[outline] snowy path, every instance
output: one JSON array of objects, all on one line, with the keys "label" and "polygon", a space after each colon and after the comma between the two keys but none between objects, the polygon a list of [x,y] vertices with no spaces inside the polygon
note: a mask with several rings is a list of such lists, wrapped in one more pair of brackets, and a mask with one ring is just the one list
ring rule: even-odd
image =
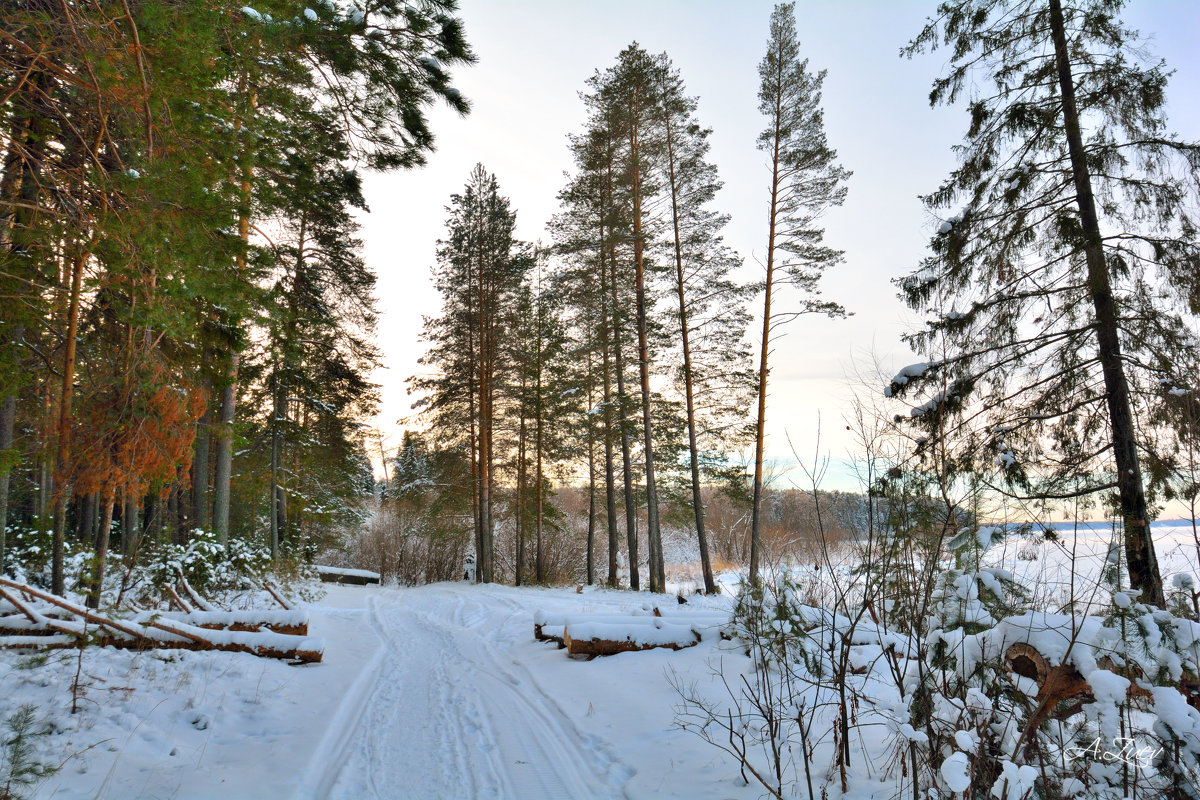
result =
[{"label": "snowy path", "polygon": [[[334,724],[326,738],[344,742],[329,749],[328,769],[309,783],[315,797],[352,798],[548,798],[619,797],[632,771],[617,763],[606,743],[580,732],[552,698],[543,692],[511,650],[515,641],[529,641],[530,609],[503,589],[442,584],[417,591],[385,590],[369,599],[370,622],[385,644],[368,673],[375,681],[369,692],[350,691],[344,704],[343,725]],[[354,730],[348,738],[341,728],[347,722]]]}]

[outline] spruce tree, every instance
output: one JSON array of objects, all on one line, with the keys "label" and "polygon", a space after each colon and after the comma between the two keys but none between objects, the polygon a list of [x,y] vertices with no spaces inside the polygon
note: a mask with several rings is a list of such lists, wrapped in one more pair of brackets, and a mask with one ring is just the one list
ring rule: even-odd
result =
[{"label": "spruce tree", "polygon": [[1149,497],[1170,478],[1171,454],[1159,452],[1151,412],[1193,387],[1176,369],[1195,353],[1194,315],[1200,308],[1195,202],[1200,148],[1168,134],[1164,113],[1167,71],[1162,63],[1142,60],[1139,36],[1118,20],[1123,3],[1106,0],[1021,0],[999,3],[945,2],[905,53],[949,47],[950,63],[929,94],[932,105],[965,100],[970,118],[958,168],[925,202],[945,218],[930,244],[931,255],[899,285],[909,306],[932,314],[932,322],[908,339],[929,361],[903,370],[888,388],[890,394],[934,392],[909,415],[932,444],[942,446],[1001,493],[1043,504],[1093,495],[1111,499],[1111,509],[1122,521],[1130,581],[1146,603],[1163,606],[1162,582],[1151,538]]}]

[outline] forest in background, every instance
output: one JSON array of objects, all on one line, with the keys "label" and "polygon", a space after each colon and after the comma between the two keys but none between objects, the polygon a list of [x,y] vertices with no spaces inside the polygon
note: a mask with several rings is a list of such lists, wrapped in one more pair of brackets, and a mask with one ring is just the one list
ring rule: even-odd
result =
[{"label": "forest in background", "polygon": [[[671,57],[631,44],[582,86],[587,123],[568,137],[574,161],[544,244],[514,238],[516,210],[483,164],[450,199],[433,275],[444,305],[425,319],[423,371],[411,380],[416,412],[397,452],[386,453],[367,427],[376,407],[373,279],[356,237],[363,171],[417,168],[434,142],[423,112],[436,101],[469,111],[449,72],[474,60],[453,2],[194,4],[26,0],[4,11],[0,276],[6,301],[0,308],[0,557],[63,591],[67,556],[86,557],[85,583],[101,586],[111,549],[134,559],[200,538],[251,543],[276,559],[348,558],[371,549],[371,567],[421,580],[456,577],[468,553],[477,558],[479,580],[600,582],[661,591],[666,587],[665,529],[688,532],[706,591],[714,591],[713,554],[759,573],[809,521],[779,527],[793,498],[805,493],[822,530],[825,526],[820,454],[799,489],[770,485],[764,453],[771,343],[801,316],[853,313],[819,291],[826,269],[849,269],[821,220],[845,200],[849,176],[824,132],[821,72],[803,58],[793,4],[775,8],[759,70],[760,149],[766,164],[762,278],[740,283],[742,258],[722,241],[721,179],[708,157],[710,132]],[[973,94],[959,168],[923,200],[939,222],[924,263],[896,281],[903,300],[930,321],[907,341],[925,359],[868,388],[847,415],[861,446],[859,509],[830,516],[872,527],[914,511],[948,537],[980,521],[1094,509],[1121,520],[1129,581],[1156,605],[1165,599],[1147,524],[1166,501],[1196,502],[1196,284],[1196,146],[1169,136],[1163,114],[1166,66],[1127,57],[1137,39],[1106,2],[1030,7],[1029,16],[993,21],[969,2],[944,4],[906,54],[952,45],[954,56],[929,99],[954,104],[977,77],[995,89]],[[404,542],[391,565],[380,560],[382,541]],[[432,560],[423,570],[401,564],[420,551]]]},{"label": "forest in background", "polygon": [[169,544],[187,544],[202,532],[223,547],[234,537],[270,553],[311,557],[316,545],[364,520],[373,485],[363,426],[376,409],[373,275],[361,259],[354,214],[363,209],[362,171],[418,167],[434,143],[424,110],[440,101],[465,114],[470,106],[450,84],[450,69],[474,61],[452,2],[372,3],[370,11],[323,2],[227,3],[21,0],[0,12],[0,128],[4,154],[0,197],[0,563],[45,575],[55,594],[64,592],[64,558],[77,551],[91,553],[84,581],[101,586],[110,551],[141,559]]}]

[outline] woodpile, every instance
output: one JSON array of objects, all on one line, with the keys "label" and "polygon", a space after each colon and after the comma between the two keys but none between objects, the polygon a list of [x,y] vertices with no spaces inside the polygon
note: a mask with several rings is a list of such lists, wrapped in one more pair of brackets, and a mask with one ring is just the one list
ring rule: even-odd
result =
[{"label": "woodpile", "polygon": [[216,609],[191,588],[180,573],[179,581],[182,594],[173,587],[166,587],[164,593],[181,612],[138,611],[126,617],[100,613],[22,583],[0,577],[0,648],[51,648],[74,647],[90,643],[128,649],[180,649],[243,652],[263,657],[286,659],[301,663],[321,662],[323,654],[322,641],[308,637],[308,613],[292,609],[273,610],[223,611]]}]

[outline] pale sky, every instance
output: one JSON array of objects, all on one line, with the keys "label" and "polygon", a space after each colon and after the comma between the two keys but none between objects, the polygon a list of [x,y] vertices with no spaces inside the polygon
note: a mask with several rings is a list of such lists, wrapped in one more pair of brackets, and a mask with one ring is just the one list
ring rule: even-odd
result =
[{"label": "pale sky", "polygon": [[[379,277],[379,339],[385,366],[374,377],[383,389],[379,425],[389,452],[399,443],[400,420],[411,415],[407,378],[420,370],[422,316],[439,314],[440,298],[430,282],[436,240],[443,235],[448,197],[461,189],[476,161],[494,173],[516,212],[518,237],[550,242],[544,226],[558,209],[556,196],[572,166],[566,135],[580,131],[586,115],[578,94],[594,71],[611,66],[618,52],[635,40],[650,52],[668,52],[698,104],[700,121],[713,129],[711,157],[726,184],[715,205],[732,216],[725,240],[745,258],[744,280],[759,279],[766,236],[767,163],[754,141],[764,122],[757,110],[757,66],[764,52],[772,3],[695,0],[461,0],[461,16],[479,63],[454,72],[454,84],[474,105],[465,119],[439,106],[430,115],[438,146],[423,169],[367,177],[366,194],[371,213],[362,218],[366,260]],[[962,107],[929,109],[930,83],[946,63],[941,51],[906,61],[897,54],[935,9],[936,2],[799,1],[795,7],[802,50],[812,69],[828,69],[824,101],[828,139],[852,175],[847,203],[827,216],[827,241],[846,252],[846,262],[827,275],[823,293],[855,313],[848,319],[798,318],[771,355],[767,458],[791,462],[789,438],[803,459],[811,459],[820,426],[822,451],[837,461],[851,456],[844,419],[849,410],[855,364],[869,368],[877,356],[887,371],[916,360],[899,338],[918,321],[899,300],[891,280],[917,265],[934,225],[917,198],[948,176],[967,120]],[[1176,71],[1168,88],[1169,127],[1186,139],[1200,139],[1200,4],[1192,0],[1133,0],[1123,19],[1151,37],[1150,49]],[[825,488],[859,488],[836,464]]]}]

